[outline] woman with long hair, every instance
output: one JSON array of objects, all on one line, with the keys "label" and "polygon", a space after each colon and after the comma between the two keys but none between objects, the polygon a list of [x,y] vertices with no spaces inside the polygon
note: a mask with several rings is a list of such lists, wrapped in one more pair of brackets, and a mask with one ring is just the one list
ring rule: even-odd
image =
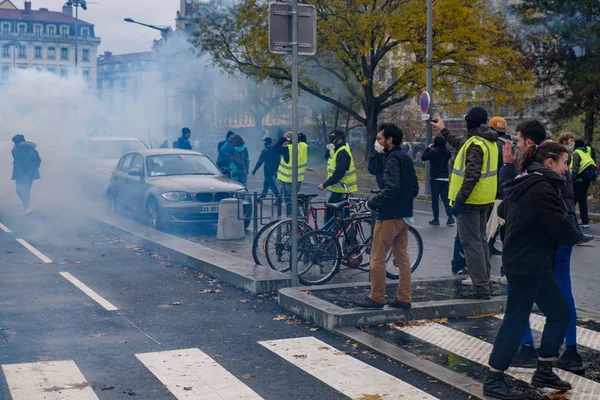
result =
[{"label": "woman with long hair", "polygon": [[520,176],[504,185],[505,198],[499,209],[499,216],[506,220],[506,232],[502,255],[505,272],[510,286],[504,320],[497,335],[489,363],[490,368],[484,382],[484,395],[501,399],[525,399],[524,392],[511,386],[504,374],[517,351],[526,328],[534,302],[547,318],[538,354],[538,365],[531,382],[534,387],[545,387],[560,390],[571,390],[571,385],[558,377],[552,370],[554,361],[567,332],[571,311],[552,273],[555,251],[558,246],[573,246],[580,238],[580,234],[569,221],[566,208],[559,189],[564,183],[564,177],[569,168],[567,149],[558,143],[547,142],[527,148],[519,167]]}]

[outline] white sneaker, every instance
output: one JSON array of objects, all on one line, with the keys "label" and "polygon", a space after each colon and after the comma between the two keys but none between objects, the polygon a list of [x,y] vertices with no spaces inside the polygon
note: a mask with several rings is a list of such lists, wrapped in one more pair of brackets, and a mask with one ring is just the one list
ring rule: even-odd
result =
[{"label": "white sneaker", "polygon": [[507,280],[506,276],[491,276],[490,280],[495,283],[505,285],[507,284]]},{"label": "white sneaker", "polygon": [[589,224],[581,224],[580,227],[583,228],[589,228],[590,227]]},{"label": "white sneaker", "polygon": [[23,213],[22,215],[25,216],[33,213],[35,211],[31,208],[26,208]]},{"label": "white sneaker", "polygon": [[471,277],[468,278],[461,281],[461,284],[465,286],[472,286],[473,284]]}]

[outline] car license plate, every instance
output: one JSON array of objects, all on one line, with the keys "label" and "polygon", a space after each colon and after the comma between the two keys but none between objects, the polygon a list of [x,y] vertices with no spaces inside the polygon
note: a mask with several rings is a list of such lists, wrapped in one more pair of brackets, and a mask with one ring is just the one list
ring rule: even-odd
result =
[{"label": "car license plate", "polygon": [[200,210],[201,213],[218,213],[219,211],[219,206],[217,205],[213,205],[215,206],[202,206]]}]

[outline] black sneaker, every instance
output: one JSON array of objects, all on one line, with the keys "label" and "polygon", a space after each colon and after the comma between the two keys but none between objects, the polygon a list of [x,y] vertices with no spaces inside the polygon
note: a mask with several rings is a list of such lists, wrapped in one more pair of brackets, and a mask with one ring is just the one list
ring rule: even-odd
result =
[{"label": "black sneaker", "polygon": [[465,299],[467,299],[488,300],[492,298],[491,293],[483,293],[477,292],[473,290],[465,290],[467,291],[463,291],[460,295],[460,298]]},{"label": "black sneaker", "polygon": [[577,241],[576,245],[579,246],[594,240],[595,236],[591,235],[582,235],[582,236],[578,242]]},{"label": "black sneaker", "polygon": [[429,221],[429,224],[435,226],[439,226],[440,224],[438,219],[434,218],[433,220]]},{"label": "black sneaker", "polygon": [[387,301],[387,305],[391,306],[391,307],[403,309],[403,310],[408,311],[411,309],[411,305],[410,301],[409,303],[399,301],[398,298],[394,298],[393,300],[389,300]]},{"label": "black sneaker", "polygon": [[456,221],[455,220],[453,216],[449,216],[447,221],[447,225],[450,226],[454,225]]},{"label": "black sneaker", "polygon": [[379,308],[383,308],[384,304],[373,301],[370,297],[368,297],[363,300],[359,301],[355,303],[356,306],[362,308],[370,308],[374,309]]},{"label": "black sneaker", "polygon": [[467,269],[466,268],[462,268],[457,271],[452,271],[452,274],[455,275],[467,275],[468,273]]},{"label": "black sneaker", "polygon": [[532,378],[531,385],[535,387],[542,388],[549,388],[564,391],[571,390],[572,388],[571,384],[563,380],[554,373],[552,369],[553,365],[553,361],[538,361],[538,366]]},{"label": "black sneaker", "polygon": [[581,357],[577,351],[576,347],[568,347],[558,359],[554,362],[554,366],[563,370],[575,373],[581,373],[585,372],[585,368]]},{"label": "black sneaker", "polygon": [[520,368],[536,368],[538,364],[538,354],[537,350],[533,345],[533,343],[521,345],[517,353],[511,361],[510,366]]},{"label": "black sneaker", "polygon": [[485,396],[505,400],[519,400],[525,398],[525,393],[518,389],[513,387],[508,381],[503,372],[495,372],[488,370],[484,381],[483,392]]}]

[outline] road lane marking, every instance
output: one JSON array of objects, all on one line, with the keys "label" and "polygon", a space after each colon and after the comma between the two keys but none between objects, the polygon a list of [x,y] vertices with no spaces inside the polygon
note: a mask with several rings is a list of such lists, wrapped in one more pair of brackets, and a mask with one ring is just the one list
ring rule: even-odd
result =
[{"label": "road lane marking", "polygon": [[36,249],[31,245],[23,239],[16,239],[17,242],[27,249],[37,257],[45,263],[53,263],[53,261],[49,258]]},{"label": "road lane marking", "polygon": [[62,276],[78,288],[104,308],[109,311],[115,311],[119,309],[113,305],[87,286],[67,272],[59,272]]},{"label": "road lane marking", "polygon": [[[600,333],[593,330],[577,326],[577,344],[599,351],[600,351]],[[545,317],[535,314],[530,314],[530,325],[532,329],[541,332],[543,331],[546,321]],[[503,319],[504,314],[496,315],[496,318]]]},{"label": "road lane marking", "polygon": [[[492,344],[469,335],[437,323],[425,323],[422,325],[416,326],[396,327],[396,329],[474,362],[484,365],[488,365],[489,357],[493,348]],[[568,392],[569,398],[580,400],[597,400],[600,396],[600,384],[596,382],[574,374],[558,369],[553,370],[563,379],[572,384],[573,389]],[[506,374],[523,381],[529,382],[535,369],[513,368],[509,368],[506,372]]]},{"label": "road lane marking", "polygon": [[7,227],[1,223],[0,224],[0,229],[6,233],[12,233],[12,231]]},{"label": "road lane marking", "polygon": [[252,390],[210,357],[196,348],[182,350],[137,354],[136,356],[167,388],[177,399],[190,399],[207,400],[218,399],[229,400],[237,399],[258,400],[263,399]]},{"label": "road lane marking", "polygon": [[408,400],[437,399],[425,392],[340,351],[313,337],[306,337],[302,338],[288,339],[259,342],[264,347],[345,395],[353,399],[366,398],[384,398],[388,400]]},{"label": "road lane marking", "polygon": [[98,398],[75,363],[71,360],[65,361],[41,362],[36,363],[1,365],[13,400],[98,400]]}]

